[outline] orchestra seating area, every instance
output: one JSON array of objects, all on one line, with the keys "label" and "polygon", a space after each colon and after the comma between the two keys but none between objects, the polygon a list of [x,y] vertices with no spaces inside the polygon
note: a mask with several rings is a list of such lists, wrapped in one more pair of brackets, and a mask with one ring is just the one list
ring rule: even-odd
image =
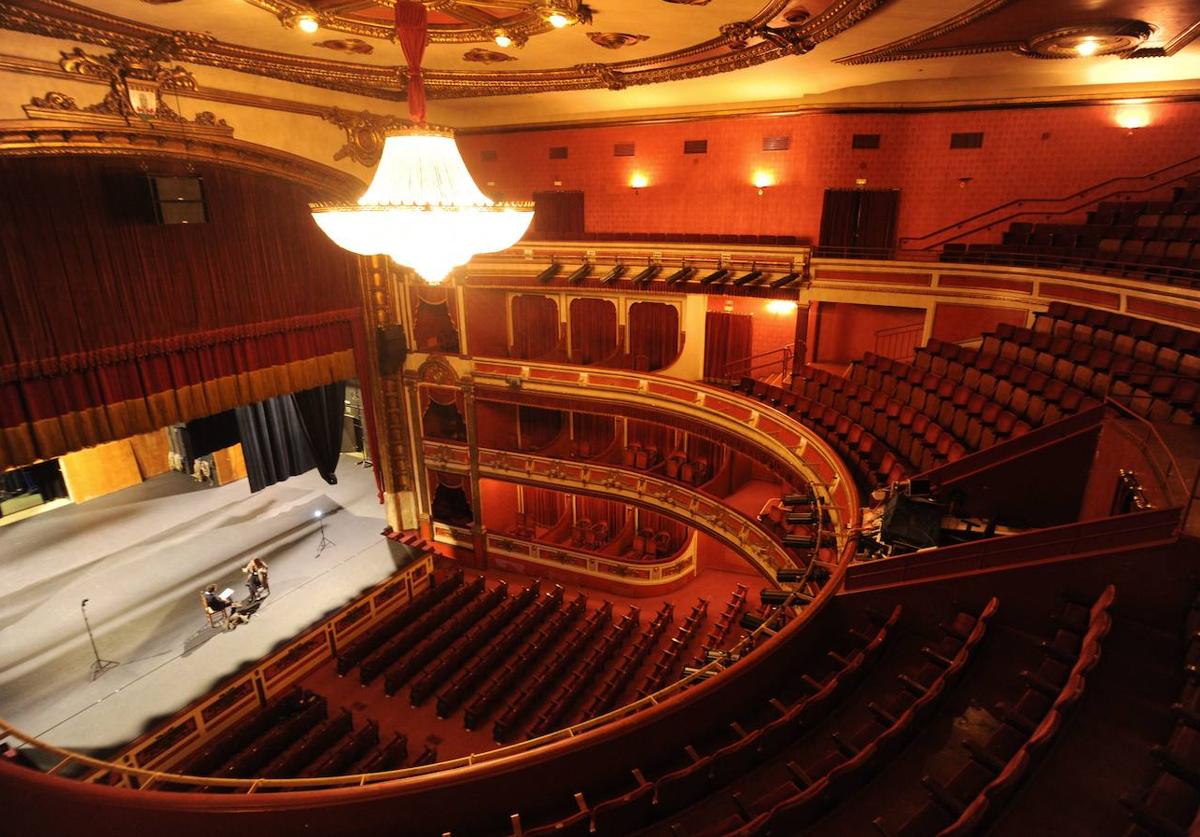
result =
[{"label": "orchestra seating area", "polygon": [[947,262],[976,262],[1022,266],[1057,267],[1166,283],[1183,287],[1200,287],[1200,177],[1192,176],[1162,200],[1127,200],[1103,202],[1087,214],[1086,222],[1081,224],[1013,222],[1003,235],[1000,243],[946,244],[940,259]]}]

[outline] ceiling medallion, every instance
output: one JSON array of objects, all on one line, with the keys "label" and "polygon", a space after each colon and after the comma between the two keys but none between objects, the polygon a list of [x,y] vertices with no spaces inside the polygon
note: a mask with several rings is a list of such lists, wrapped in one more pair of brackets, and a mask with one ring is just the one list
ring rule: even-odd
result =
[{"label": "ceiling medallion", "polygon": [[608,49],[617,49],[649,40],[649,36],[640,34],[618,33],[604,33],[590,32],[586,35],[593,43]]},{"label": "ceiling medallion", "polygon": [[700,6],[708,5],[712,0],[664,0],[664,2],[681,5]]},{"label": "ceiling medallion", "polygon": [[462,54],[464,61],[488,64],[515,61],[517,60],[516,56],[491,50],[480,48],[474,48]]},{"label": "ceiling medallion", "polygon": [[1030,38],[1018,51],[1022,54],[1034,58],[1063,59],[1129,53],[1136,49],[1150,37],[1154,30],[1152,25],[1143,21],[1124,20],[1059,28]]},{"label": "ceiling medallion", "polygon": [[314,42],[312,46],[361,55],[371,55],[374,51],[374,47],[370,44],[358,38],[347,38],[345,39],[333,39]]}]

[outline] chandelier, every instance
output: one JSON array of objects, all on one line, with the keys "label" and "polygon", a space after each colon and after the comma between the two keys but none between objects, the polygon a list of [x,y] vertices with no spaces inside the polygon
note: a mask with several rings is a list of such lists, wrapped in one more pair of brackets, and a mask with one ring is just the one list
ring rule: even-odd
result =
[{"label": "chandelier", "polygon": [[361,255],[388,255],[398,263],[409,267],[431,284],[439,284],[455,267],[465,264],[473,255],[505,249],[520,240],[533,218],[531,202],[494,202],[483,194],[475,184],[459,152],[451,129],[425,125],[425,97],[420,67],[427,33],[427,14],[422,3],[401,0],[396,3],[396,33],[408,62],[408,103],[413,126],[387,132],[379,164],[368,190],[353,204],[319,203],[310,205],[315,222],[339,247]]}]

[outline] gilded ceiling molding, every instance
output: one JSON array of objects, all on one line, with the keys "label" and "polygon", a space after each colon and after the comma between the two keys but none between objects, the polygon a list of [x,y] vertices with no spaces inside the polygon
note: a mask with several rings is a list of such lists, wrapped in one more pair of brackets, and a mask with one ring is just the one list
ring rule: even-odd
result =
[{"label": "gilded ceiling molding", "polygon": [[346,142],[333,156],[334,161],[338,161],[348,157],[355,162],[368,167],[377,165],[381,155],[385,136],[388,130],[409,126],[409,120],[398,117],[374,114],[366,111],[353,112],[334,107],[330,112],[325,114],[323,118],[341,128],[346,133]]},{"label": "gilded ceiling molding", "polygon": [[[1015,0],[982,0],[984,1],[947,20],[921,31],[872,49],[835,59],[836,63],[851,65],[864,64],[906,59],[913,56],[908,52],[919,44],[940,37],[977,21],[1011,4]],[[1011,49],[1013,44],[1002,44],[1001,50]]]},{"label": "gilded ceiling molding", "polygon": [[[770,0],[751,19],[735,23],[719,36],[680,50],[624,61],[540,70],[504,71],[465,71],[425,70],[424,77],[429,98],[456,98],[604,88],[615,89],[734,71],[791,55],[803,54],[869,16],[886,0],[838,0],[819,15],[777,27],[767,25],[785,11],[790,0]],[[0,4],[0,27],[129,50],[152,46],[173,60],[233,70],[390,101],[403,101],[407,79],[405,68],[307,58],[220,42],[206,34],[165,30],[98,12],[64,0],[21,0],[22,6]],[[283,0],[262,0],[278,6]]]},{"label": "gilded ceiling molding", "polygon": [[224,119],[220,119],[210,111],[198,111],[193,118],[189,119],[174,111],[159,97],[153,114],[134,111],[124,96],[114,90],[108,93],[101,102],[86,106],[80,106],[73,97],[56,91],[47,92],[43,97],[33,97],[23,109],[29,118],[47,117],[65,119],[73,119],[80,116],[96,115],[118,118],[127,124],[135,120],[155,121],[206,128],[217,129],[231,135],[233,130]]},{"label": "gilded ceiling molding", "polygon": [[189,123],[185,126],[157,121],[127,120],[122,116],[69,109],[69,97],[52,93],[34,100],[50,106],[42,109],[26,106],[31,118],[0,121],[0,157],[82,156],[127,158],[140,160],[163,159],[211,163],[278,177],[305,185],[313,190],[315,195],[327,199],[351,200],[361,193],[365,184],[352,175],[293,154],[233,138],[229,126]]},{"label": "gilded ceiling molding", "polygon": [[620,33],[608,33],[590,32],[586,35],[591,41],[599,46],[609,49],[617,49],[649,40],[649,36],[640,34]]}]

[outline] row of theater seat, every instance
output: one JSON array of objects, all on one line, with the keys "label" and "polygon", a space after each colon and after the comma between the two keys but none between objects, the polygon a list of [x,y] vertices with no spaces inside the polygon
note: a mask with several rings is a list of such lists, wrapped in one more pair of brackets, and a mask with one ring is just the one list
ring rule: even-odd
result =
[{"label": "row of theater seat", "polygon": [[582,837],[589,834],[605,837],[630,834],[669,816],[707,796],[761,762],[775,756],[827,713],[849,692],[856,687],[881,656],[902,613],[898,606],[889,617],[868,634],[853,632],[857,647],[845,657],[833,655],[834,668],[822,683],[811,679],[813,691],[787,705],[774,698],[770,703],[777,715],[750,732],[736,722],[729,727],[730,742],[722,732],[706,756],[689,744],[674,762],[667,763],[657,781],[648,781],[640,770],[632,770],[635,787],[590,806],[582,792],[574,797],[579,810],[540,827],[525,829],[519,815],[512,816],[514,834],[530,837]]},{"label": "row of theater seat", "polygon": [[849,733],[830,732],[831,746],[821,755],[811,756],[806,763],[788,762],[790,780],[770,788],[750,800],[740,793],[731,798],[737,813],[726,820],[694,832],[709,837],[720,835],[793,835],[809,825],[831,807],[843,801],[901,751],[926,724],[952,687],[962,678],[1000,604],[993,597],[977,616],[962,611],[945,627],[938,643],[921,649],[924,660],[910,662],[907,673],[898,674],[899,686],[877,701],[868,702],[862,720]]},{"label": "row of theater seat", "polygon": [[[785,388],[744,377],[734,389],[757,399],[790,415],[822,435],[851,466],[860,485],[868,491],[876,486],[901,480],[914,471],[913,467],[899,458],[894,451],[888,450],[879,438],[859,423],[832,408]],[[947,439],[947,457],[950,445]]]},{"label": "row of theater seat", "polygon": [[1105,202],[1089,213],[1085,224],[1012,223],[997,244],[947,244],[941,254],[941,260],[1040,266],[1057,266],[1160,281],[1188,287],[1200,285],[1200,183],[1193,178],[1185,187],[1175,187],[1172,200]]},{"label": "row of theater seat", "polygon": [[994,356],[1030,367],[1037,371],[1085,390],[1097,397],[1108,396],[1151,420],[1190,424],[1200,404],[1200,381],[1191,367],[1181,371],[1174,358],[1179,354],[1173,349],[1163,350],[1163,356],[1170,354],[1172,365],[1168,367],[1137,360],[1134,356],[1046,331],[1039,331],[1000,324],[995,331],[984,335],[980,351],[984,356]]},{"label": "row of theater seat", "polygon": [[404,765],[407,758],[407,739],[398,733],[380,747],[378,724],[371,720],[355,729],[349,712],[344,710],[330,718],[324,698],[296,687],[215,737],[174,769],[183,774],[226,778],[265,777],[312,777],[395,769]]},{"label": "row of theater seat", "polygon": [[539,712],[529,729],[528,737],[536,737],[559,727],[584,691],[603,671],[605,666],[640,623],[640,609],[632,605],[626,614],[617,622],[609,625],[596,642],[592,643],[575,663],[571,665]]},{"label": "row of theater seat", "polygon": [[583,712],[583,720],[589,720],[602,714],[612,708],[620,695],[656,644],[673,618],[674,606],[671,602],[664,602],[660,609],[646,629],[639,635],[623,655],[619,665],[614,668],[593,695]]},{"label": "row of theater seat", "polygon": [[678,671],[694,638],[707,618],[708,600],[700,598],[684,621],[678,627],[675,634],[662,650],[637,693],[639,699],[651,694],[669,682]]},{"label": "row of theater seat", "polygon": [[560,675],[566,672],[586,651],[612,621],[612,603],[605,601],[602,606],[586,616],[583,621],[562,638],[544,659],[534,665],[528,676],[523,676],[516,692],[493,725],[493,739],[499,743],[505,743],[516,735],[522,719],[538,705]]},{"label": "row of theater seat", "polygon": [[1168,835],[1175,837],[1200,833],[1200,595],[1193,599],[1183,627],[1184,657],[1184,680],[1177,702],[1170,708],[1175,720],[1172,729],[1164,744],[1152,748],[1151,752],[1158,766],[1153,777],[1146,787],[1135,795],[1121,797],[1121,803],[1128,811],[1132,822],[1125,837],[1146,837],[1150,835]]},{"label": "row of theater seat", "polygon": [[990,817],[1000,810],[1055,742],[1066,717],[1083,695],[1087,676],[1100,659],[1101,643],[1111,628],[1110,610],[1116,593],[1111,585],[1089,606],[1068,602],[1057,620],[1057,629],[1052,639],[1043,643],[1043,658],[1038,670],[1020,673],[1028,687],[1012,707],[996,707],[1003,722],[982,745],[965,744],[970,756],[950,781],[942,784],[925,775],[922,780],[930,800],[894,832],[879,817],[874,826],[886,837],[926,837],[931,834],[951,836],[976,834]]},{"label": "row of theater seat", "polygon": [[746,585],[738,583],[731,595],[730,600],[703,642],[694,661],[694,665],[701,666],[707,662],[707,653],[720,647],[726,639],[732,626],[736,623],[746,606],[748,589]]}]

